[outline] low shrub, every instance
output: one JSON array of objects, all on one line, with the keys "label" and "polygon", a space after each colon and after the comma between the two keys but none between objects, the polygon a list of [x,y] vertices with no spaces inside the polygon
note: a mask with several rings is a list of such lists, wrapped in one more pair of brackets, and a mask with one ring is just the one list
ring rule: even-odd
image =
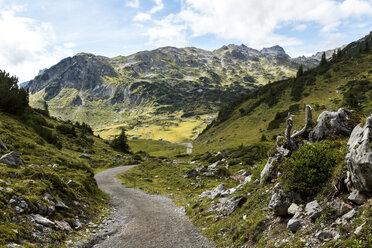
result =
[{"label": "low shrub", "polygon": [[299,193],[304,197],[315,196],[322,188],[322,187],[332,173],[334,166],[339,162],[343,160],[343,156],[340,156],[340,152],[337,148],[333,147],[328,143],[316,143],[314,144],[307,144],[300,147],[298,151],[293,154],[291,158],[285,160],[282,166],[284,184],[285,188]]}]

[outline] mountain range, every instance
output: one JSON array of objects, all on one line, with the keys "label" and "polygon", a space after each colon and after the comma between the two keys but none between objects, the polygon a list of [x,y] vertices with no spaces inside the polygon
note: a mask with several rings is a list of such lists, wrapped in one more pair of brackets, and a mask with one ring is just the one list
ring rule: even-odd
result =
[{"label": "mountain range", "polygon": [[213,113],[225,104],[250,91],[271,81],[285,79],[294,76],[300,64],[307,68],[312,68],[320,62],[320,56],[292,58],[279,46],[265,48],[260,51],[248,47],[244,45],[234,45],[230,44],[213,51],[208,51],[192,47],[183,48],[165,47],[149,51],[143,51],[127,56],[121,56],[110,58],[84,53],[80,53],[75,56],[66,58],[50,68],[45,70],[28,83],[27,87],[30,92],[30,102],[32,106],[42,108],[45,102],[49,105],[49,110],[53,116],[75,121],[86,122],[95,128],[104,127],[137,119],[141,116],[154,116],[174,114],[179,117],[187,117]]}]

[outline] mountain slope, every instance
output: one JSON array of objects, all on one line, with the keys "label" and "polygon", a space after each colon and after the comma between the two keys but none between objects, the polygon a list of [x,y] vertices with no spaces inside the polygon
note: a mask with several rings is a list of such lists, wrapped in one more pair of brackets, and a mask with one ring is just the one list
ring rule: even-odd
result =
[{"label": "mountain slope", "polygon": [[220,149],[235,146],[252,144],[258,141],[264,132],[269,139],[277,135],[282,135],[288,111],[294,112],[294,129],[300,130],[304,122],[304,112],[305,104],[311,105],[314,109],[314,116],[318,116],[323,110],[335,111],[342,106],[354,109],[361,109],[366,115],[372,111],[372,68],[371,61],[372,57],[371,50],[366,51],[366,44],[372,44],[372,33],[363,38],[346,46],[341,53],[329,62],[319,67],[306,71],[302,76],[269,84],[233,102],[222,109],[216,121],[208,127],[206,131],[197,139],[197,146],[200,146],[201,151],[211,149]]},{"label": "mountain slope", "polygon": [[[96,128],[132,120],[139,116],[175,113],[180,116],[186,117],[216,112],[220,106],[255,88],[268,82],[293,76],[299,65],[295,60],[290,58],[281,47],[277,46],[264,49],[260,51],[243,46],[229,45],[211,52],[191,47],[180,49],[172,47],[165,47],[150,51],[144,51],[126,57],[122,56],[111,58],[82,53],[70,58],[66,58],[56,65],[44,71],[28,84],[31,95],[31,105],[41,107],[47,101],[51,115],[67,119],[88,123]],[[313,66],[318,62],[313,59],[300,61],[307,67]]]}]

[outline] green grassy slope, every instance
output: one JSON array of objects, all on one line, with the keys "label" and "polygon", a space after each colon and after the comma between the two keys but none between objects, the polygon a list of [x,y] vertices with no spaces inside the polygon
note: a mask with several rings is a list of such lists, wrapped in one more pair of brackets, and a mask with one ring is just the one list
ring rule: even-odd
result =
[{"label": "green grassy slope", "polygon": [[[76,217],[83,223],[84,229],[87,222],[91,221],[102,213],[102,209],[107,207],[107,196],[99,190],[93,177],[94,175],[92,168],[100,168],[116,166],[131,163],[130,159],[124,157],[127,155],[120,155],[102,140],[86,132],[83,128],[67,123],[62,123],[29,109],[21,116],[16,116],[0,112],[0,138],[7,146],[9,150],[0,152],[0,156],[13,151],[18,152],[23,160],[23,165],[16,167],[0,164],[0,248],[9,243],[20,243],[26,247],[38,247],[42,244],[51,247],[56,247],[61,245],[67,236],[68,232],[43,229],[44,235],[39,237],[34,235],[37,227],[26,220],[28,215],[38,213],[52,220],[63,220],[69,223]],[[46,193],[50,194],[54,199],[63,201],[70,208],[66,210],[56,208],[55,212],[43,213],[43,209],[55,205],[52,201],[47,200],[42,196]],[[30,209],[20,214],[16,214],[14,206],[8,202],[14,196],[22,197],[27,203]],[[90,154],[91,159],[79,158],[82,153]],[[76,182],[77,186],[67,186],[69,180]]]},{"label": "green grassy slope", "polygon": [[[307,71],[302,76],[269,84],[237,100],[222,108],[216,121],[207,127],[206,131],[195,141],[196,151],[219,150],[229,147],[235,147],[242,144],[247,145],[257,142],[264,133],[270,139],[277,135],[282,135],[285,125],[285,121],[288,111],[294,114],[294,130],[300,130],[304,124],[304,113],[305,103],[310,105],[314,108],[313,115],[314,120],[323,110],[335,111],[342,106],[351,109],[358,109],[365,114],[371,113],[372,109],[372,53],[363,51],[360,53],[356,44],[352,43],[343,50],[344,55],[331,61],[324,65]],[[371,34],[366,38],[371,39]],[[365,47],[364,42],[360,47]]]}]

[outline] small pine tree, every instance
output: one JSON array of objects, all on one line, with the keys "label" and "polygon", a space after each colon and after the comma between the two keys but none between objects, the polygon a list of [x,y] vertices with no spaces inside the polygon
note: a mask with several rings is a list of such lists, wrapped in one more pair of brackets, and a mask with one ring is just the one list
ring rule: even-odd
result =
[{"label": "small pine tree", "polygon": [[301,64],[300,66],[297,73],[297,78],[302,76],[304,74],[303,67]]},{"label": "small pine tree", "polygon": [[327,62],[326,55],[324,51],[321,58],[320,66],[321,65],[325,65]]},{"label": "small pine tree", "polygon": [[370,42],[366,41],[365,50],[364,50],[367,54],[369,51],[369,43]]},{"label": "small pine tree", "polygon": [[128,153],[130,149],[130,148],[127,142],[128,141],[127,138],[125,131],[123,128],[119,136],[116,137],[111,141],[110,146],[114,149],[120,152]]},{"label": "small pine tree", "polygon": [[262,133],[262,137],[261,135],[260,141],[263,141],[261,142],[267,141],[267,139],[264,133],[263,135]]}]

